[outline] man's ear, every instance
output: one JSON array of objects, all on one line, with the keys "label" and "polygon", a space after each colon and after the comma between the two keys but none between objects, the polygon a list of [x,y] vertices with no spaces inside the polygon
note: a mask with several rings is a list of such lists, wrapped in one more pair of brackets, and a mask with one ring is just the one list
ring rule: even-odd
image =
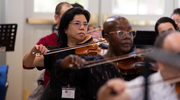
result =
[{"label": "man's ear", "polygon": [[58,22],[59,24],[60,19],[59,15],[56,14],[55,13],[54,18],[57,24]]},{"label": "man's ear", "polygon": [[104,32],[104,37],[109,44],[109,34],[105,33]]}]

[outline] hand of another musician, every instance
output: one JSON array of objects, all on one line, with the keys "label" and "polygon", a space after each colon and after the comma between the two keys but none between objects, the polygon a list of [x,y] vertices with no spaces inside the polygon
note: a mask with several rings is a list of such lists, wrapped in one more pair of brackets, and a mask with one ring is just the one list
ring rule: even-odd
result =
[{"label": "hand of another musician", "polygon": [[83,67],[85,63],[85,59],[82,58],[76,55],[70,55],[66,57],[62,60],[61,65],[63,70],[64,69],[73,69],[77,67],[78,68],[79,68]]},{"label": "hand of another musician", "polygon": [[126,87],[125,82],[124,80],[120,79],[112,79],[110,80],[99,89],[97,96],[98,99],[96,100],[129,100],[129,96],[124,92],[126,91],[124,91]]}]

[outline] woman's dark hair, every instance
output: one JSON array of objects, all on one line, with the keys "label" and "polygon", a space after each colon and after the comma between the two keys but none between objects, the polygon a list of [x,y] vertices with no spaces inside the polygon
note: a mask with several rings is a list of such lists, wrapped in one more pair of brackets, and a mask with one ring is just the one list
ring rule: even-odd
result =
[{"label": "woman's dark hair", "polygon": [[78,3],[73,3],[75,4],[70,4],[74,7],[80,7],[80,8],[84,9],[84,7]]},{"label": "woman's dark hair", "polygon": [[72,8],[66,11],[61,18],[60,23],[60,27],[59,25],[58,32],[59,36],[57,41],[62,45],[65,46],[67,45],[67,33],[66,35],[65,31],[68,27],[69,23],[73,20],[74,16],[77,15],[83,14],[86,18],[86,19],[88,23],[90,18],[90,14],[87,10],[77,7],[73,8]]},{"label": "woman's dark hair", "polygon": [[174,14],[179,14],[180,16],[180,8],[176,8],[176,10],[175,8],[171,16]]},{"label": "woman's dark hair", "polygon": [[159,35],[158,28],[158,27],[161,23],[165,23],[168,22],[172,24],[174,26],[175,30],[177,30],[177,26],[175,22],[173,22],[175,21],[168,17],[160,17],[162,18],[158,19],[155,25],[155,31],[157,35]]}]

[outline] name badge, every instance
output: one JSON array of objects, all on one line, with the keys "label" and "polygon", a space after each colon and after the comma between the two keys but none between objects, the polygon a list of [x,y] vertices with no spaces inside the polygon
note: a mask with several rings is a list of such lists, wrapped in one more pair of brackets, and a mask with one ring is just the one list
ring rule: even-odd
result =
[{"label": "name badge", "polygon": [[75,99],[75,88],[72,88],[62,87],[62,98],[68,98]]}]

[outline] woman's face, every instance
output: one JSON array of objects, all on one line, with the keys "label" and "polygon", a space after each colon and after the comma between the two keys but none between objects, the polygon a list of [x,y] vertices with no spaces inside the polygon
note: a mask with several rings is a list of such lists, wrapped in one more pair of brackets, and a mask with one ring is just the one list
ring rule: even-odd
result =
[{"label": "woman's face", "polygon": [[164,23],[159,24],[159,26],[157,28],[160,36],[161,35],[165,33],[172,32],[170,31],[175,31],[175,29],[173,25],[169,22]]},{"label": "woman's face", "polygon": [[80,42],[85,39],[86,35],[87,35],[87,31],[88,23],[85,16],[82,14],[78,14],[80,15],[75,15],[73,19],[69,24],[67,30],[66,28],[65,32],[67,35],[68,41],[72,41],[77,43]]},{"label": "woman's face", "polygon": [[178,30],[180,30],[180,15],[178,14],[173,14],[171,18],[174,20],[178,27]]}]

